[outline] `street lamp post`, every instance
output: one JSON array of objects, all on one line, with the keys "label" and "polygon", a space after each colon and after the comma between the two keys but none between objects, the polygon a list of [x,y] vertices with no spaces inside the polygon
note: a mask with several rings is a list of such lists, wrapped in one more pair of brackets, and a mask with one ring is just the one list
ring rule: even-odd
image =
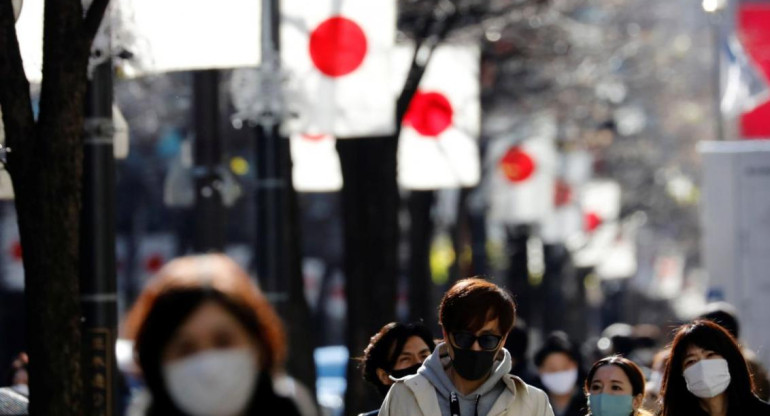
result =
[{"label": "street lamp post", "polygon": [[703,10],[709,15],[710,24],[712,35],[712,42],[713,66],[712,70],[713,80],[714,101],[713,105],[715,118],[715,128],[716,140],[725,140],[724,117],[721,110],[721,98],[722,94],[721,75],[720,67],[721,63],[722,28],[723,10],[725,9],[727,0],[703,0],[702,3]]}]

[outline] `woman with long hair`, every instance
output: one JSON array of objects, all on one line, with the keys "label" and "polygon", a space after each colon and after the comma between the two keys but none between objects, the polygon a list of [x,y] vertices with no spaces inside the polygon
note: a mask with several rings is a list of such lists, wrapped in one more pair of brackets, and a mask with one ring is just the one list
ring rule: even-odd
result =
[{"label": "woman with long hair", "polygon": [[229,258],[218,253],[177,258],[165,265],[142,293],[127,316],[126,329],[128,337],[135,340],[135,352],[151,397],[151,402],[144,414],[148,416],[248,416],[270,409],[270,414],[299,415],[293,402],[273,391],[273,376],[280,367],[286,354],[285,336],[279,318],[265,297],[251,281],[245,271]]},{"label": "woman with long hair", "polygon": [[587,375],[584,385],[584,391],[587,397],[590,416],[623,416],[650,415],[641,408],[645,392],[645,379],[642,371],[634,362],[619,355],[614,355],[599,360],[592,366]]},{"label": "woman with long hair", "polygon": [[770,415],[770,405],[756,397],[752,377],[736,340],[722,327],[709,321],[699,320],[681,326],[677,331],[671,346],[671,353],[666,367],[661,390],[662,407],[660,416],[721,416]]}]

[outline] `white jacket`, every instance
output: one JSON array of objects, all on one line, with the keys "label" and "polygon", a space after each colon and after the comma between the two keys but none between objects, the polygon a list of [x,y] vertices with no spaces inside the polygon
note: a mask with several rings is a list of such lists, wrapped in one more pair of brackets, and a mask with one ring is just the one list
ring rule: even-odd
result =
[{"label": "white jacket", "polygon": [[[442,414],[439,408],[437,393],[434,387],[423,375],[417,375],[398,380],[391,387],[380,409],[379,416],[438,416]],[[501,379],[507,387],[494,403],[492,408],[488,414],[479,416],[549,416],[554,415],[546,394],[541,390],[527,384],[515,376],[508,374]]]}]

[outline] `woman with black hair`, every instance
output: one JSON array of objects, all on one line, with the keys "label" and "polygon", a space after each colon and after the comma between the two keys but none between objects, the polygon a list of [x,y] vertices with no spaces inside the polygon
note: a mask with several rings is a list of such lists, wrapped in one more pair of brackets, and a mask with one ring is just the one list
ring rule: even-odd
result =
[{"label": "woman with black hair", "polygon": [[679,327],[671,346],[671,354],[667,364],[661,390],[662,409],[661,416],[737,416],[770,415],[770,405],[756,397],[752,378],[740,348],[733,337],[721,326],[705,320],[699,320]]},{"label": "woman with black hair", "polygon": [[646,416],[650,414],[641,408],[645,393],[645,380],[642,371],[634,362],[619,355],[614,355],[596,361],[589,371],[585,381],[584,390],[587,398],[589,409],[588,415],[595,416]]},{"label": "woman with black hair", "polygon": [[[435,347],[434,341],[429,329],[420,323],[406,324],[392,322],[385,325],[373,336],[364,351],[364,355],[361,359],[364,379],[376,387],[380,395],[384,398],[395,379],[399,379],[417,372],[422,363],[432,352]],[[369,416],[377,416],[379,409],[362,415]]]},{"label": "woman with black hair", "polygon": [[279,370],[285,357],[286,347],[282,324],[274,310],[262,293],[250,280],[246,272],[228,257],[218,254],[206,254],[175,259],[161,269],[156,277],[142,293],[128,315],[126,325],[129,338],[135,339],[135,352],[151,397],[151,403],[143,413],[147,416],[246,416],[269,413],[279,415],[300,415],[292,400],[276,393],[273,387],[273,377]]}]

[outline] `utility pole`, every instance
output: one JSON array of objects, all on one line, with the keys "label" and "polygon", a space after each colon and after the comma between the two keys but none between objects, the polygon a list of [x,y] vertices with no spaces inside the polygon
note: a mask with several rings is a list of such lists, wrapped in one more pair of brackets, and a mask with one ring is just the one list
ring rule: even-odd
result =
[{"label": "utility pole", "polygon": [[[117,377],[117,368],[115,356],[115,343],[117,336],[117,302],[115,248],[115,187],[114,130],[112,118],[113,92],[113,73],[112,60],[108,58],[93,67],[87,90],[85,116],[83,180],[80,238],[80,296],[82,313],[84,398],[85,414],[118,416]],[[111,51],[95,49],[91,54],[97,57],[104,56]]]},{"label": "utility pole", "polygon": [[195,207],[194,212],[195,231],[193,249],[199,253],[214,251],[223,252],[225,244],[225,210],[222,197],[223,187],[222,177],[220,173],[222,158],[221,138],[218,127],[219,109],[219,70],[203,70],[194,72],[194,102],[193,115],[195,125],[194,152]]},{"label": "utility pole", "polygon": [[279,50],[279,5],[277,0],[262,0],[262,38],[261,42],[262,60],[260,71],[260,84],[261,98],[264,103],[261,113],[257,115],[256,142],[256,217],[255,256],[257,272],[267,296],[279,306],[288,300],[289,291],[285,265],[286,253],[283,237],[285,233],[283,203],[287,190],[287,179],[283,174],[281,167],[282,148],[288,145],[280,138],[279,127],[285,111],[282,99]]}]

